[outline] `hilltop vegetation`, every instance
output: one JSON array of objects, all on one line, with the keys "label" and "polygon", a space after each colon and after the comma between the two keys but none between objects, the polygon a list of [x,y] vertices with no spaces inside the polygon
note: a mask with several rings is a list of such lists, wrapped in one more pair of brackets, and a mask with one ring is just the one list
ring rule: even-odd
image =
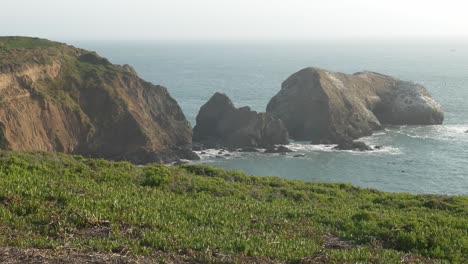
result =
[{"label": "hilltop vegetation", "polygon": [[24,49],[41,48],[55,46],[59,45],[57,44],[59,43],[44,39],[27,37],[22,37],[18,36],[16,37],[0,37],[0,49],[6,50],[17,49]]},{"label": "hilltop vegetation", "polygon": [[23,250],[37,248],[45,251],[65,249],[80,253],[98,252],[102,254],[113,253],[135,257],[141,256],[155,261],[174,260],[210,262],[253,262],[266,263],[283,262],[332,263],[364,261],[377,263],[420,262],[425,263],[435,259],[441,262],[461,263],[467,260],[468,244],[468,197],[426,195],[394,194],[354,187],[348,184],[332,184],[291,181],[273,177],[251,177],[239,172],[194,165],[171,167],[160,165],[135,166],[127,162],[113,162],[63,154],[0,152],[0,248],[12,247]]}]

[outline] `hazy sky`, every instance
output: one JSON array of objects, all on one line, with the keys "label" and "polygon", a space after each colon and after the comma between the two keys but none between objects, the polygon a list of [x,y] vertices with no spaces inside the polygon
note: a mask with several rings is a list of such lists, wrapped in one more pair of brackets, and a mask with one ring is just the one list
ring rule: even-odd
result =
[{"label": "hazy sky", "polygon": [[36,36],[57,39],[238,39],[307,39],[349,37],[377,38],[416,37],[468,38],[468,1],[463,0],[284,0],[0,0],[0,35],[21,35]]}]

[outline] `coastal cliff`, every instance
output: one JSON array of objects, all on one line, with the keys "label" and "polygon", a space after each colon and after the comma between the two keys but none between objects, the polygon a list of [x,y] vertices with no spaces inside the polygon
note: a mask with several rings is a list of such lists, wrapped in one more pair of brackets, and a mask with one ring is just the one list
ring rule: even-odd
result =
[{"label": "coastal cliff", "polygon": [[159,162],[167,162],[181,158],[193,159],[198,157],[189,150],[191,143],[191,127],[178,104],[169,94],[166,88],[143,81],[129,65],[115,65],[95,53],[63,44],[42,39],[19,37],[0,37],[0,148],[5,149],[27,151],[54,151],[119,160],[126,160],[136,163]]}]

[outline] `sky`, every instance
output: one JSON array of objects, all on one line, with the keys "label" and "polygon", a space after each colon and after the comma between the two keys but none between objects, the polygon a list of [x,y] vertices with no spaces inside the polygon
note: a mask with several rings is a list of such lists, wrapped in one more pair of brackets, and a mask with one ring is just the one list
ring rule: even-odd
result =
[{"label": "sky", "polygon": [[0,0],[0,35],[16,35],[42,37],[51,39],[100,40],[233,40],[289,39],[368,38],[468,38],[468,1],[463,0],[282,0]]}]

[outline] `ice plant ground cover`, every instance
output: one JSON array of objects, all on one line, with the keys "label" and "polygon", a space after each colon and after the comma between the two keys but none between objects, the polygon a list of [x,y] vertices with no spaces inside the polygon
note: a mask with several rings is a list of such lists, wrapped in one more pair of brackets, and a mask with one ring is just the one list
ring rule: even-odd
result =
[{"label": "ice plant ground cover", "polygon": [[115,162],[78,156],[38,152],[28,153],[2,151],[0,157],[0,256],[19,254],[35,254],[29,252],[46,252],[49,258],[64,251],[77,256],[77,260],[87,260],[79,256],[93,256],[97,259],[111,254],[131,259],[136,259],[213,262],[255,262],[260,263],[293,262],[354,262],[358,261],[382,263],[398,262],[423,263],[434,261],[439,262],[462,263],[467,261],[468,243],[468,196],[413,195],[402,193],[391,193],[359,188],[346,184],[318,183],[287,180],[274,177],[248,176],[238,171],[228,171],[207,166],[187,165],[170,167],[154,164],[136,166],[126,162]]}]

